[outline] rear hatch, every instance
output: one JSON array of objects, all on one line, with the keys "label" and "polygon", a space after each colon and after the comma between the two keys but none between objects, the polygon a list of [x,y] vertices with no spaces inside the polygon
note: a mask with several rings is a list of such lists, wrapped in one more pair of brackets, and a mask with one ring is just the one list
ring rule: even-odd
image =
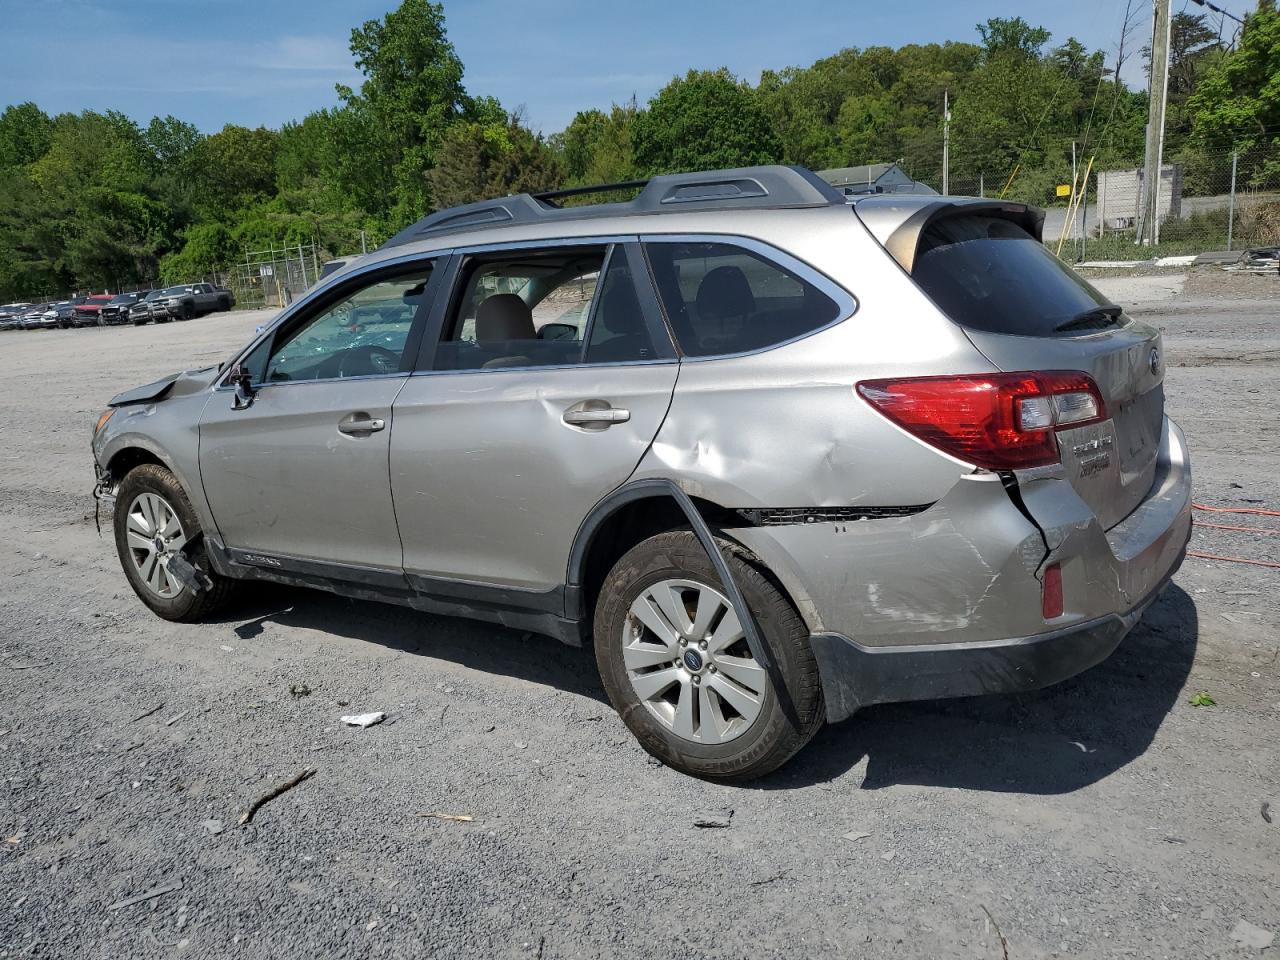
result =
[{"label": "rear hatch", "polygon": [[1105,405],[1107,420],[1057,433],[1061,459],[1072,486],[1107,529],[1122,520],[1143,500],[1153,483],[1164,414],[1162,345],[1159,331],[1130,317],[1055,257],[1026,229],[1027,219],[999,211],[956,207],[934,216],[920,232],[911,269],[913,279],[995,366],[1005,371],[1084,371],[1095,381]]}]

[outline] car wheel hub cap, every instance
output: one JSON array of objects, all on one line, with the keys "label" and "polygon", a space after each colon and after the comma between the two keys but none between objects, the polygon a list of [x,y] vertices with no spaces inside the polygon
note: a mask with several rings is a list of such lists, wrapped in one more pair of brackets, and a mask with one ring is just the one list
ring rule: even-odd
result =
[{"label": "car wheel hub cap", "polygon": [[155,493],[145,492],[138,495],[130,504],[126,517],[126,540],[129,554],[138,575],[148,591],[162,599],[172,599],[182,590],[182,585],[167,571],[168,558],[183,549],[187,542],[185,531],[175,510],[164,498]]},{"label": "car wheel hub cap", "polygon": [[630,606],[621,638],[625,668],[635,694],[651,715],[678,737],[695,743],[716,744],[731,741],[746,732],[760,715],[767,686],[767,674],[753,658],[736,612],[725,595],[707,585],[684,579],[667,579],[645,588]]}]

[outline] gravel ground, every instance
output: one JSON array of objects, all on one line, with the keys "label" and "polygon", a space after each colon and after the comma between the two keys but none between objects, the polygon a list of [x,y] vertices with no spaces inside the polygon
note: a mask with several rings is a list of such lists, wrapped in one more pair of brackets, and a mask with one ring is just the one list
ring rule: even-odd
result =
[{"label": "gravel ground", "polygon": [[[1112,658],[1076,679],[1036,694],[873,708],[821,733],[802,755],[770,779],[738,789],[699,782],[651,763],[606,704],[590,657],[547,639],[303,591],[262,590],[214,624],[178,626],[154,618],[129,592],[109,540],[94,533],[88,431],[109,395],[175,369],[223,359],[262,317],[241,313],[158,327],[7,333],[0,340],[0,675],[0,957],[752,957],[1002,957],[1001,932],[1011,957],[1231,957],[1250,953],[1230,936],[1240,919],[1280,934],[1280,694],[1278,570],[1193,559]],[[1132,306],[1167,332],[1169,408],[1191,440],[1200,503],[1280,508],[1278,293],[1262,286],[1253,300],[1203,292]],[[1276,559],[1274,537],[1201,528],[1192,548],[1210,553]],[[246,827],[237,818],[267,788],[313,767],[314,776],[262,807]],[[340,725],[340,714],[386,710],[387,722],[361,731]],[[1215,522],[1280,529],[1275,518],[1200,516]],[[720,819],[728,828],[697,828],[698,818]],[[1190,705],[1205,690],[1217,705]]]}]

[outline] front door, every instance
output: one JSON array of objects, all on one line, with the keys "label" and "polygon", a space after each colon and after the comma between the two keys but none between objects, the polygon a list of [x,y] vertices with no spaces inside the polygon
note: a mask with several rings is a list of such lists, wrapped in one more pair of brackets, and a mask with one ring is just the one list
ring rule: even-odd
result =
[{"label": "front door", "polygon": [[[206,406],[200,425],[201,478],[218,530],[236,560],[273,567],[317,570],[315,564],[374,569],[401,576],[401,551],[389,483],[388,457],[395,398],[406,382],[417,344],[413,335],[425,317],[431,266],[421,263],[342,283],[313,307],[304,308],[249,353],[243,361],[258,385],[250,406],[236,410],[231,390],[218,390]],[[360,575],[358,571],[336,569],[332,575]]]},{"label": "front door", "polygon": [[391,479],[409,580],[425,592],[450,589],[444,581],[460,580],[554,597],[564,582],[570,547],[589,509],[631,475],[666,416],[679,367],[650,291],[632,284],[639,253],[629,244],[583,244],[478,254],[462,258],[439,342],[428,346],[429,369],[412,376],[395,401],[396,428],[391,441]]}]

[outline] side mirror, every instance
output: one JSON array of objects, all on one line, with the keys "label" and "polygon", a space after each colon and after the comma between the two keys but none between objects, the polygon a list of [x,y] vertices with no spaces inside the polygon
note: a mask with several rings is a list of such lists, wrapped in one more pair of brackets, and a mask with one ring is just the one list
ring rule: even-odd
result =
[{"label": "side mirror", "polygon": [[238,410],[245,409],[252,405],[256,392],[253,387],[251,374],[240,364],[236,364],[232,368],[226,382],[234,388],[233,409]]}]

